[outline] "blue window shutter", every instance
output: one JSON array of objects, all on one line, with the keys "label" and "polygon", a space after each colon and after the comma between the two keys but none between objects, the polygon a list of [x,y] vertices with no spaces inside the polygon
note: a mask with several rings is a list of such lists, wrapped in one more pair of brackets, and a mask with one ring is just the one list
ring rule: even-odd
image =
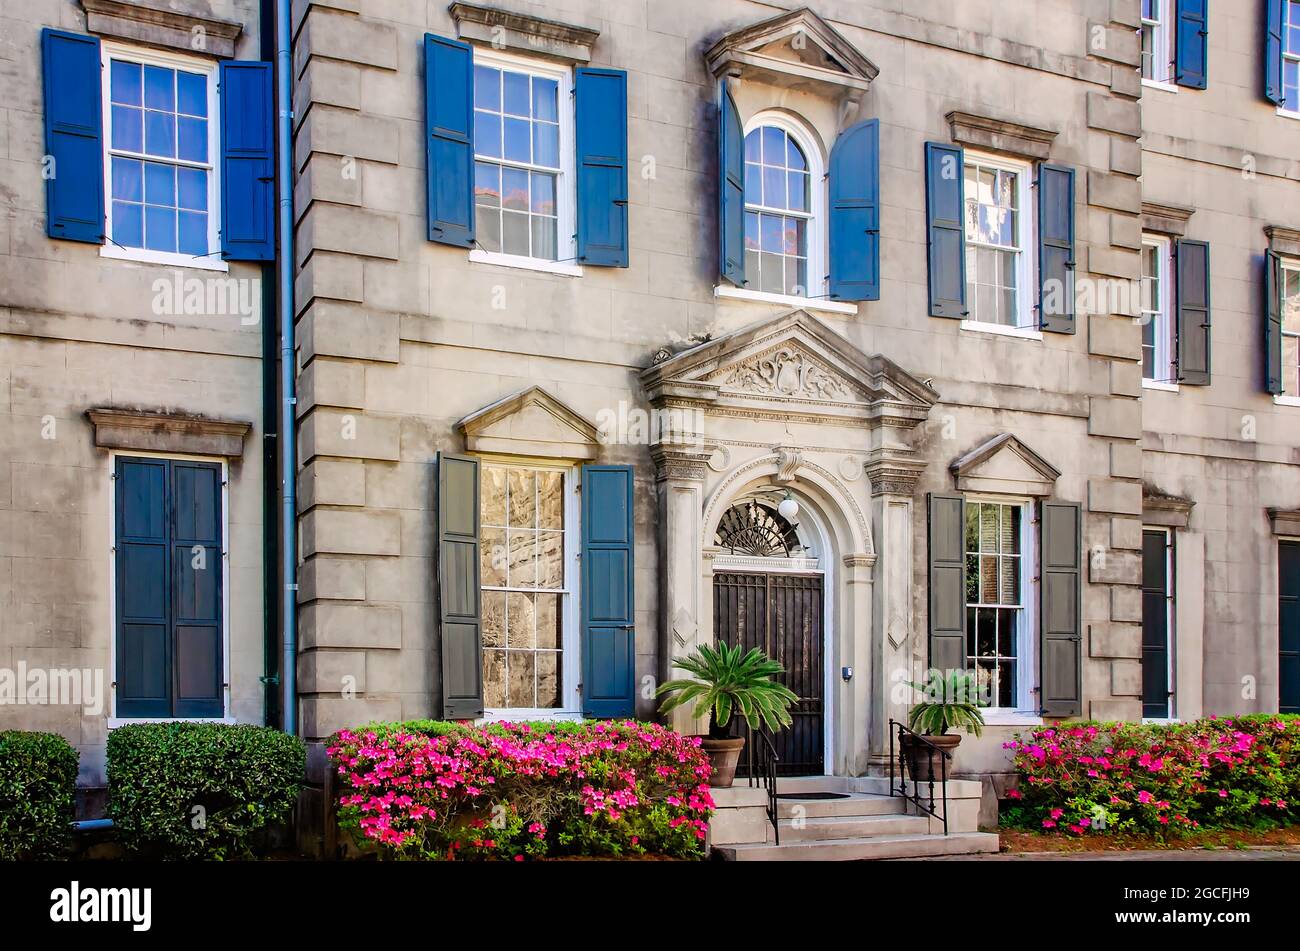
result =
[{"label": "blue window shutter", "polygon": [[634,715],[634,662],[635,656],[633,574],[633,469],[629,466],[584,466],[582,480],[582,605],[583,713],[595,717],[621,717]]},{"label": "blue window shutter", "polygon": [[221,111],[221,248],[224,259],[267,261],[275,258],[275,120],[273,68],[271,62],[221,62],[219,76]]},{"label": "blue window shutter", "polygon": [[1276,395],[1284,394],[1283,343],[1282,321],[1283,305],[1283,295],[1281,258],[1274,252],[1270,250],[1265,253],[1265,304],[1264,321],[1265,385],[1266,392]]},{"label": "blue window shutter", "polygon": [[467,44],[431,34],[425,34],[425,65],[428,237],[430,241],[468,248],[473,246],[475,237],[473,182],[474,178],[473,133],[473,49]]},{"label": "blue window shutter", "polygon": [[1178,85],[1200,89],[1207,89],[1208,63],[1208,0],[1177,0],[1175,19],[1175,80]]},{"label": "blue window shutter", "polygon": [[116,535],[115,542],[116,666],[115,715],[121,717],[170,717],[172,712],[170,576],[168,526],[169,498],[168,462],[162,459],[117,457],[114,484]]},{"label": "blue window shutter", "polygon": [[1297,104],[1284,103],[1283,72],[1283,24],[1284,0],[1267,0],[1265,54],[1265,97],[1278,105],[1286,105],[1295,110]]},{"label": "blue window shutter", "polygon": [[1175,246],[1176,292],[1177,381],[1190,385],[1209,385],[1211,380],[1211,309],[1209,244],[1205,242],[1180,239]]},{"label": "blue window shutter", "polygon": [[95,37],[48,29],[42,31],[45,148],[54,163],[46,180],[47,212],[47,233],[50,237],[98,244],[104,241],[104,171],[100,41]]},{"label": "blue window shutter", "polygon": [[580,68],[576,70],[575,87],[577,172],[577,255],[580,263],[600,266],[628,267],[627,72],[611,69]]},{"label": "blue window shutter", "polygon": [[829,296],[833,299],[851,301],[880,300],[879,121],[872,119],[853,125],[839,136],[830,156],[829,249]]},{"label": "blue window shutter", "polygon": [[171,470],[171,536],[169,542],[171,561],[171,643],[173,655],[173,715],[177,717],[219,717],[223,715],[224,673],[222,659],[222,590],[221,471],[218,464],[177,460],[168,462]]},{"label": "blue window shutter", "polygon": [[724,81],[721,85],[719,121],[719,157],[720,187],[719,210],[720,276],[739,288],[745,286],[744,215],[744,130],[734,98]]},{"label": "blue window shutter", "polygon": [[1041,330],[1060,333],[1075,333],[1075,287],[1074,283],[1075,261],[1075,171],[1071,168],[1043,163],[1039,168],[1038,187],[1039,286],[1038,291],[1039,319]]},{"label": "blue window shutter", "polygon": [[930,142],[926,144],[926,205],[927,211],[929,290],[929,312],[931,316],[961,319],[967,316],[964,223],[964,153],[961,147]]},{"label": "blue window shutter", "polygon": [[483,715],[481,619],[480,528],[480,480],[478,458],[439,452],[436,460],[437,578],[436,593],[441,671],[442,715],[447,720],[471,719]]}]

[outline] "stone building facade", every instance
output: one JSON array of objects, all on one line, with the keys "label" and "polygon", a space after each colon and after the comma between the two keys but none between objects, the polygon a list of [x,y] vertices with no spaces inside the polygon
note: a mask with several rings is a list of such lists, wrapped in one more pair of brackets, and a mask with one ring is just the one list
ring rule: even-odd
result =
[{"label": "stone building facade", "polygon": [[[356,723],[421,717],[654,715],[653,689],[695,645],[737,637],[781,653],[806,700],[786,755],[805,772],[855,776],[882,768],[912,680],[931,666],[975,666],[991,701],[987,734],[958,748],[957,771],[1000,781],[1011,734],[1055,717],[1127,719],[1275,710],[1288,705],[1296,619],[1286,581],[1300,505],[1295,351],[1287,265],[1300,251],[1296,116],[1265,99],[1272,2],[1215,5],[1202,25],[1195,5],[1117,0],[935,4],[820,0],[810,8],[753,0],[508,0],[493,5],[310,0],[294,4],[299,668],[300,732],[314,742]],[[17,454],[11,468],[7,649],[15,663],[35,650],[109,651],[106,460],[82,414],[98,405],[253,422],[231,480],[231,547],[259,583],[258,329],[131,312],[155,271],[43,236],[44,201],[31,175],[40,158],[39,26],[85,30],[81,5],[51,0],[8,48],[30,112],[7,109],[9,165],[27,190],[8,222],[6,358],[12,444],[22,453],[50,451],[22,427],[46,414],[30,395],[69,373],[50,412],[82,433],[42,490],[71,479],[66,494],[41,502]],[[232,717],[260,720],[261,586],[245,602],[232,579]],[[1265,250],[1280,254],[1280,327],[1267,332]],[[124,290],[96,296],[103,317],[87,318],[83,279],[56,280],[72,266]],[[109,347],[158,367],[122,390]],[[56,633],[72,577],[87,605],[73,633]],[[1277,343],[1292,389],[1269,393],[1267,355]],[[96,744],[108,720],[50,723]],[[57,566],[34,588],[18,581],[35,559]],[[1277,69],[1292,61],[1283,28]],[[110,391],[86,390],[101,371]]]}]

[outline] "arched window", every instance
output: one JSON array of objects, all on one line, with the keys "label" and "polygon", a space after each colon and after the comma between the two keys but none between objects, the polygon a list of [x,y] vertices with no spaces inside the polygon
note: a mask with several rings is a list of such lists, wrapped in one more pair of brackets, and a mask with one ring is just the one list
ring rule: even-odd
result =
[{"label": "arched window", "polygon": [[748,289],[759,292],[804,297],[820,296],[822,281],[820,257],[820,210],[823,203],[821,162],[808,137],[795,123],[777,115],[755,117],[745,138],[745,270]]}]

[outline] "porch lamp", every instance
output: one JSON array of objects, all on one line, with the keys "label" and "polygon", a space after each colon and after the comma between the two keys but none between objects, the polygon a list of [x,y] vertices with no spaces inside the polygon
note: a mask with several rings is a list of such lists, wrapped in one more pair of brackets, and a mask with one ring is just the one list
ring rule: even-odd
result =
[{"label": "porch lamp", "polygon": [[784,498],[778,505],[778,511],[781,516],[788,521],[792,522],[797,518],[800,508],[799,503],[793,497],[790,491],[786,490]]}]

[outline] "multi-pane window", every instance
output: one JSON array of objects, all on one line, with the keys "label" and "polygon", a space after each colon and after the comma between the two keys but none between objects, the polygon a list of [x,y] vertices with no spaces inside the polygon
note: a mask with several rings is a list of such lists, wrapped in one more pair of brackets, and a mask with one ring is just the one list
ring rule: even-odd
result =
[{"label": "multi-pane window", "polygon": [[749,288],[763,292],[799,296],[808,296],[809,233],[812,220],[811,183],[807,156],[787,130],[774,126],[762,126],[751,131],[745,136],[745,270]]},{"label": "multi-pane window", "polygon": [[212,73],[127,59],[113,55],[109,62],[108,119],[110,199],[108,214],[112,242],[126,248],[199,257],[210,254],[213,168],[210,112]]},{"label": "multi-pane window", "polygon": [[474,66],[474,119],[476,240],[483,250],[552,261],[557,260],[559,243],[558,198],[562,175],[559,81],[553,76],[491,65]]},{"label": "multi-pane window", "polygon": [[1024,606],[1022,552],[1022,505],[1014,503],[968,501],[966,505],[965,547],[966,551],[967,665],[976,672],[981,693],[994,707],[1013,709],[1019,705],[1018,660],[1022,654],[1021,638],[1024,621]]},{"label": "multi-pane window", "polygon": [[565,474],[558,470],[527,468],[483,463],[481,470],[481,562],[484,705],[490,709],[548,709],[562,706],[563,691],[562,676],[563,629],[566,589]]},{"label": "multi-pane window", "polygon": [[1288,262],[1283,265],[1281,275],[1283,300],[1282,313],[1283,391],[1285,396],[1300,398],[1300,262]]},{"label": "multi-pane window", "polygon": [[1141,74],[1143,79],[1159,82],[1168,82],[1171,74],[1171,17],[1169,11],[1169,0],[1143,0],[1141,26]]},{"label": "multi-pane window", "polygon": [[1171,297],[1172,286],[1170,244],[1166,238],[1148,235],[1144,240],[1142,254],[1141,307],[1143,379],[1150,382],[1174,383],[1173,358],[1174,354]]},{"label": "multi-pane window", "polygon": [[1022,189],[1027,170],[968,155],[965,161],[965,223],[967,266],[967,300],[971,321],[1017,327],[1020,323],[1020,302],[1026,240],[1022,218]]},{"label": "multi-pane window", "polygon": [[1290,0],[1285,5],[1282,43],[1283,57],[1283,86],[1284,108],[1296,112],[1300,112],[1300,0]]}]

